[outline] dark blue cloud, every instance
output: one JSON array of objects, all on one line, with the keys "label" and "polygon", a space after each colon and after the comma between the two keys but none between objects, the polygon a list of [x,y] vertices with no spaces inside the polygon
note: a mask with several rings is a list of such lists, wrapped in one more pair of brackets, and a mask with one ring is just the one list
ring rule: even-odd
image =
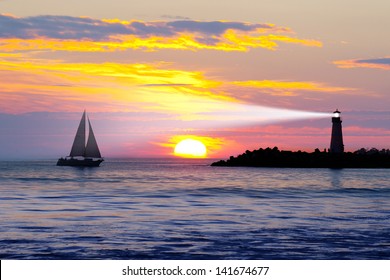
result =
[{"label": "dark blue cloud", "polygon": [[375,64],[386,65],[390,65],[390,57],[385,58],[369,59],[364,59],[356,60],[356,63],[362,63]]},{"label": "dark blue cloud", "polygon": [[173,36],[175,33],[173,29],[167,28],[165,24],[159,23],[161,24],[155,23],[150,23],[137,21],[133,21],[130,25],[134,34],[142,37],[155,35],[158,36]]},{"label": "dark blue cloud", "polygon": [[217,21],[196,21],[188,20],[166,21],[149,22],[135,21],[130,22],[108,21],[83,17],[59,16],[39,16],[20,18],[0,14],[0,38],[8,38],[31,39],[39,37],[69,40],[90,40],[99,41],[106,40],[112,37],[123,35],[134,35],[142,37],[155,36],[161,36],[170,37],[182,32],[196,33],[201,38],[206,38],[209,36],[220,36],[230,29],[242,31],[252,31],[258,28],[269,29],[271,32],[275,27],[268,24],[254,24],[239,22]]},{"label": "dark blue cloud", "polygon": [[16,18],[4,15],[0,15],[0,34],[1,38],[13,38],[30,39],[38,37],[45,37],[57,39],[82,39],[101,40],[106,39],[113,34],[132,34],[134,33],[130,27],[122,24],[114,23],[109,23],[94,19],[65,16],[40,16],[21,18]]}]

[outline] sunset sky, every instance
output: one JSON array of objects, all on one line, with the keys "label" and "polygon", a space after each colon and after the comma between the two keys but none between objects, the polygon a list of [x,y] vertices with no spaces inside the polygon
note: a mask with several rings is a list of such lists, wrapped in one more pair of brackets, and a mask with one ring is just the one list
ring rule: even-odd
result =
[{"label": "sunset sky", "polygon": [[190,0],[77,0],[0,0],[0,159],[53,158],[68,155],[82,112],[86,109],[90,117],[103,157],[158,157],[171,156],[176,142],[189,137],[203,142],[207,146],[209,158],[224,158],[254,149],[277,146],[282,149],[311,151],[316,148],[329,148],[331,121],[330,113],[338,108],[342,113],[345,150],[352,151],[362,147],[390,148],[390,0],[331,0],[327,1],[311,0],[226,0],[222,1]]}]

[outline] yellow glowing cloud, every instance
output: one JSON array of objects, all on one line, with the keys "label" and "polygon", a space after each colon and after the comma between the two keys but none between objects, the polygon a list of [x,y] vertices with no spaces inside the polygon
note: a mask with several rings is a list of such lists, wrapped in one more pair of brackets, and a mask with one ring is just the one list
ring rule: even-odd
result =
[{"label": "yellow glowing cloud", "polygon": [[122,50],[126,49],[125,47],[119,48],[120,47],[114,48],[110,46],[110,42],[96,42],[92,41],[70,40],[63,40],[47,38],[27,39],[11,38],[13,39],[0,39],[0,51],[6,52],[25,51],[35,50],[54,51],[84,52],[105,52],[118,50]]},{"label": "yellow glowing cloud", "polygon": [[22,55],[17,53],[1,53],[0,51],[0,58],[4,59],[11,58],[17,58],[22,57]]},{"label": "yellow glowing cloud", "polygon": [[322,47],[322,43],[318,41],[301,39],[286,36],[276,35],[264,35],[260,36],[240,34],[230,29],[219,42],[212,44],[201,43],[195,39],[196,35],[190,34],[179,34],[174,37],[165,37],[151,36],[146,38],[138,37],[134,35],[120,36],[113,36],[111,41],[64,40],[47,38],[27,39],[0,39],[0,50],[6,52],[37,50],[80,52],[105,52],[122,51],[130,49],[151,51],[161,49],[192,50],[192,51],[201,50],[213,50],[230,52],[231,51],[239,51],[243,52],[255,48],[263,48],[271,50],[276,50],[279,42],[298,44],[306,46]]},{"label": "yellow glowing cloud", "polygon": [[206,80],[201,72],[195,72],[170,69],[164,69],[162,64],[130,64],[108,63],[97,64],[95,63],[50,63],[50,61],[43,63],[12,61],[0,61],[0,66],[4,69],[10,70],[15,69],[18,71],[33,71],[31,72],[43,71],[46,73],[59,73],[60,70],[64,73],[76,73],[102,77],[109,77],[114,78],[119,81],[124,81],[135,86],[164,86],[177,85],[188,86],[205,89],[216,86],[220,83],[210,80]]},{"label": "yellow glowing cloud", "polygon": [[278,46],[277,42],[291,43],[295,44],[299,44],[307,46],[322,47],[322,42],[315,40],[309,40],[296,38],[283,35],[268,34],[266,35],[260,35],[261,33],[255,34],[252,33],[248,34],[244,33],[236,32],[232,30],[228,30],[223,36],[225,40],[224,43],[226,50],[244,51],[248,51],[252,48],[263,48],[271,50],[275,50]]},{"label": "yellow glowing cloud", "polygon": [[24,112],[42,110],[48,111],[62,109],[77,108],[87,103],[99,111],[103,110],[142,111],[156,111],[182,114],[188,118],[191,114],[214,110],[218,105],[210,100],[234,100],[232,98],[213,92],[213,88],[218,87],[220,82],[206,79],[201,72],[172,69],[166,64],[125,64],[105,63],[101,64],[85,63],[69,63],[33,61],[30,62],[16,59],[0,60],[0,81],[2,85],[0,110],[7,112]]},{"label": "yellow glowing cloud", "polygon": [[[207,79],[201,71],[189,71],[173,69],[169,63],[146,64],[92,63],[67,63],[56,61],[23,58],[18,56],[6,55],[0,61],[0,81],[2,85],[0,110],[6,112],[25,112],[41,110],[51,111],[60,108],[64,110],[78,109],[88,103],[97,111],[154,111],[179,114],[181,120],[207,119],[207,115],[200,118],[200,114],[221,110],[221,101],[227,101],[235,103],[242,98],[242,90],[246,88],[262,89],[264,93],[272,95],[294,96],[299,95],[300,91],[332,92],[344,92],[352,89],[339,87],[333,87],[319,83],[270,80],[263,80],[235,81],[231,82],[219,80]],[[257,100],[254,96],[249,96],[249,100]]]}]

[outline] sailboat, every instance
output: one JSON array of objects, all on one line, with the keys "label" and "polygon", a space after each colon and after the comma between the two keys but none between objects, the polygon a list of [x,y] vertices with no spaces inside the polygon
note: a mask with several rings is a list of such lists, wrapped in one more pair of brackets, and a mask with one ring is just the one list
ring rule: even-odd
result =
[{"label": "sailboat", "polygon": [[70,154],[67,157],[58,159],[57,166],[71,166],[92,167],[96,167],[100,165],[104,160],[101,156],[92,128],[89,118],[88,117],[89,132],[88,139],[86,145],[86,111],[84,111],[72,146]]}]

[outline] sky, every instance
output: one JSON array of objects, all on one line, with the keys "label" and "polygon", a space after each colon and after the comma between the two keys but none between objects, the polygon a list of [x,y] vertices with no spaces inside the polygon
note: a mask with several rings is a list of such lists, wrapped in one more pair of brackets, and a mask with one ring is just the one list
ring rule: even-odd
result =
[{"label": "sky", "polygon": [[66,0],[0,0],[0,159],[53,158],[68,155],[83,110],[87,110],[103,157],[161,157],[172,156],[176,142],[186,138],[200,139],[207,147],[208,157],[221,159],[253,149],[278,146],[280,150],[309,150],[329,148],[331,127],[331,113],[338,108],[342,113],[344,142],[347,152],[363,148],[390,149],[390,73],[389,0],[331,0],[327,1],[311,0],[226,0],[222,1],[130,0]]}]

